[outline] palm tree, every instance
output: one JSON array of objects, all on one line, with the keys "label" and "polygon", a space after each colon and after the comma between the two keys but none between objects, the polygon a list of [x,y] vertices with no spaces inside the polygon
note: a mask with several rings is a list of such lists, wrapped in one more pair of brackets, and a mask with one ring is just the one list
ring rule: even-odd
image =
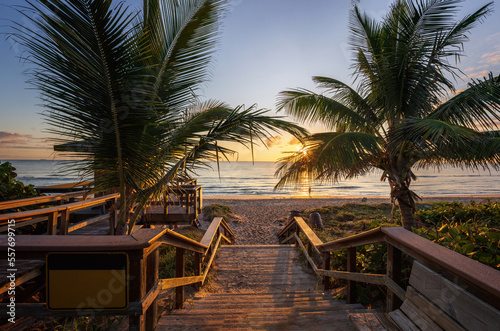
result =
[{"label": "palm tree", "polygon": [[[277,130],[284,130],[296,136],[304,135],[304,130],[277,117],[271,117],[255,107],[234,109],[221,102],[213,101],[200,102],[196,95],[200,85],[207,81],[209,65],[218,40],[221,18],[227,5],[225,0],[144,0],[143,12],[133,13],[121,3],[116,5],[110,0],[35,0],[19,9],[33,24],[33,29],[14,23],[13,28],[17,31],[12,35],[26,50],[26,60],[33,65],[31,82],[40,90],[45,110],[44,115],[58,143],[76,146],[69,154],[77,157],[65,168],[91,174],[96,173],[96,191],[117,187],[120,194],[120,209],[117,233],[123,233],[127,223],[130,233],[136,220],[150,198],[159,198],[176,178],[183,176],[209,160],[220,160],[232,151],[218,144],[227,140],[252,145]],[[133,217],[127,216],[135,205]]]},{"label": "palm tree", "polygon": [[[303,122],[322,123],[333,131],[313,134],[306,138],[302,150],[283,158],[276,173],[280,178],[276,189],[298,183],[306,177],[321,181],[336,181],[364,175],[375,169],[383,170],[382,181],[389,181],[391,201],[398,204],[404,227],[410,229],[416,225],[414,214],[417,196],[410,188],[411,181],[416,179],[414,169],[421,167],[439,167],[446,163],[458,167],[497,167],[500,160],[498,134],[500,95],[500,77],[491,75],[481,80],[472,80],[464,91],[456,92],[452,80],[462,74],[459,68],[449,62],[451,58],[459,59],[463,54],[463,44],[467,39],[466,33],[492,11],[492,2],[459,20],[456,17],[458,0],[397,0],[392,4],[386,17],[380,22],[373,20],[353,5],[350,18],[350,45],[354,53],[352,69],[358,86],[353,88],[342,82],[328,77],[313,77],[313,81],[326,91],[325,95],[302,89],[287,90],[279,94],[277,108]],[[447,99],[447,91],[455,93]]]}]

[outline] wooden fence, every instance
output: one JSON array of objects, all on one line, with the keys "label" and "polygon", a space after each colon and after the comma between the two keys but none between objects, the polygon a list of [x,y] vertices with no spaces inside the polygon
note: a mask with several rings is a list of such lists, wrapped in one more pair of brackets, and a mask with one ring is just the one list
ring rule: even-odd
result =
[{"label": "wooden fence", "polygon": [[[158,318],[157,297],[163,289],[176,288],[176,308],[182,308],[184,300],[184,286],[194,284],[198,287],[204,283],[218,248],[222,240],[231,243],[234,239],[234,234],[222,218],[216,218],[206,232],[200,243],[167,229],[138,229],[130,236],[45,236],[19,235],[15,236],[16,266],[17,270],[16,287],[28,281],[37,280],[39,285],[31,288],[39,291],[45,280],[45,261],[47,254],[58,252],[116,252],[127,253],[129,260],[129,295],[130,301],[127,309],[123,310],[65,311],[48,311],[46,303],[29,303],[16,301],[16,317],[30,316],[35,317],[72,317],[86,315],[129,315],[129,330],[152,330],[156,325]],[[161,245],[168,245],[176,247],[176,277],[168,279],[159,279],[159,250]],[[195,277],[184,277],[185,267],[185,250],[193,251],[195,255]],[[9,235],[0,235],[0,264],[4,270],[8,269],[7,263]],[[6,303],[1,303],[0,308],[0,314],[5,317],[9,308]],[[22,277],[27,274],[22,270],[23,266],[29,271],[29,277]],[[20,292],[16,292],[16,298],[21,298]]]},{"label": "wooden fence", "polygon": [[[325,243],[320,240],[313,231],[301,217],[295,217],[280,230],[278,236],[283,243],[294,239],[303,252],[316,274],[321,277],[326,288],[331,288],[330,277],[347,280],[347,299],[349,303],[354,301],[355,282],[360,282],[384,286],[387,292],[387,310],[392,311],[405,299],[406,291],[400,286],[401,274],[401,256],[402,252],[406,254],[460,286],[466,287],[469,292],[495,308],[500,310],[500,272],[494,269],[430,241],[402,228],[396,227],[386,227],[378,228],[352,236]],[[385,243],[387,247],[387,263],[386,274],[370,274],[356,272],[356,247],[378,243]],[[347,256],[347,271],[340,271],[330,270],[331,253],[336,251],[345,251]],[[312,257],[313,250],[320,254],[321,266],[317,266]],[[305,238],[306,244],[302,243],[300,237],[301,233]]]}]

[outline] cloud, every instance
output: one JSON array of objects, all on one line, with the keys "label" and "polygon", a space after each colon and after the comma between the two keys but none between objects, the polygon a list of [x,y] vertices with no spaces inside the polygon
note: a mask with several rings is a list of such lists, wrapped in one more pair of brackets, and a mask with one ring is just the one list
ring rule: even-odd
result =
[{"label": "cloud", "polygon": [[264,141],[267,147],[270,148],[276,146],[281,146],[283,143],[283,138],[280,136],[276,136],[268,138]]},{"label": "cloud", "polygon": [[19,133],[13,133],[6,131],[0,131],[0,139],[17,138],[26,138],[31,139],[34,137],[31,135],[27,135]]},{"label": "cloud", "polygon": [[476,79],[479,78],[487,77],[490,71],[488,70],[484,70],[480,71],[474,72],[467,74],[467,76],[469,79],[476,78]]},{"label": "cloud", "polygon": [[300,141],[297,138],[293,137],[292,138],[287,144],[290,145],[301,145]]},{"label": "cloud", "polygon": [[500,49],[497,49],[493,51],[488,53],[483,54],[481,57],[480,63],[485,63],[491,65],[496,65],[500,64]]},{"label": "cloud", "polygon": [[12,148],[35,149],[52,149],[52,145],[50,141],[44,138],[35,138],[30,134],[14,133],[6,131],[0,131],[0,148]]}]

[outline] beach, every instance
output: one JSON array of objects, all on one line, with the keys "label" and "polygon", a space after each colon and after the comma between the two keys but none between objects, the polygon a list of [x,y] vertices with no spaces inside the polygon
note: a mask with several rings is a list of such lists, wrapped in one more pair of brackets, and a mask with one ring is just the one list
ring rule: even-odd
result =
[{"label": "beach", "polygon": [[[288,219],[290,211],[298,211],[302,212],[314,208],[318,208],[326,206],[342,205],[346,203],[365,203],[369,204],[390,203],[390,198],[387,196],[367,197],[366,202],[362,202],[363,196],[357,196],[303,197],[288,197],[266,196],[253,195],[255,196],[205,196],[203,202],[204,206],[212,204],[219,204],[231,207],[233,212],[238,218],[228,221],[231,228],[235,233],[237,238],[235,244],[244,245],[279,244],[276,234],[280,228]],[[489,197],[492,201],[500,201],[500,195],[448,195],[444,196],[422,196],[422,203],[427,203],[442,201],[455,201],[466,204],[471,201],[480,202],[486,201]],[[202,226],[207,227],[207,222],[203,222]]]}]

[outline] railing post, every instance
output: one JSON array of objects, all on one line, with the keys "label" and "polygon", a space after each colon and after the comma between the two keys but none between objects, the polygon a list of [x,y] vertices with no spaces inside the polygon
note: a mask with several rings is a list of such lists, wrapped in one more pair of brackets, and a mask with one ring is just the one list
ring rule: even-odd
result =
[{"label": "railing post", "polygon": [[[401,280],[401,251],[395,247],[387,243],[387,276],[395,282],[399,284]],[[386,310],[389,312],[394,310],[398,308],[401,304],[401,300],[387,287],[387,293]]]},{"label": "railing post", "polygon": [[[181,248],[177,247],[176,250],[176,278],[184,277],[185,273],[185,250]],[[176,287],[176,297],[175,301],[176,305],[176,309],[180,309],[184,308],[184,288],[183,286],[180,286]]]},{"label": "railing post", "polygon": [[68,225],[70,213],[68,207],[61,212],[60,224],[60,228],[59,235],[67,235],[68,233]]},{"label": "railing post", "polygon": [[[331,270],[331,254],[330,252],[326,252],[322,254],[323,262],[323,266],[322,266],[324,270]],[[325,291],[331,289],[332,287],[331,277],[329,276],[323,276],[323,281],[324,289]]]},{"label": "railing post", "polygon": [[58,232],[57,231],[58,211],[53,211],[48,215],[47,232],[48,235],[54,235]]},{"label": "railing post", "polygon": [[[347,272],[356,272],[356,247],[351,247],[347,249]],[[348,280],[347,283],[347,303],[349,304],[354,303],[355,299],[355,289],[356,283],[353,281]]]},{"label": "railing post", "polygon": [[[159,275],[159,247],[152,252],[148,255],[147,260],[146,289],[146,293],[150,290],[158,283]],[[157,299],[155,299],[148,308],[146,312],[146,330],[153,330],[156,326],[158,318],[158,310]]]},{"label": "railing post", "polygon": [[[201,276],[202,272],[202,254],[197,252],[195,252],[194,257],[194,268],[195,276]],[[196,290],[199,290],[201,286],[201,283],[199,282],[194,284]]]},{"label": "railing post", "polygon": [[[139,302],[143,299],[146,294],[146,271],[144,255],[144,250],[139,250],[141,251],[131,253],[129,254],[130,264],[130,281],[129,279],[130,286],[129,290],[130,296],[130,302]],[[129,331],[139,331],[146,330],[146,325],[145,321],[144,314],[135,316],[131,314],[129,317]]]}]

